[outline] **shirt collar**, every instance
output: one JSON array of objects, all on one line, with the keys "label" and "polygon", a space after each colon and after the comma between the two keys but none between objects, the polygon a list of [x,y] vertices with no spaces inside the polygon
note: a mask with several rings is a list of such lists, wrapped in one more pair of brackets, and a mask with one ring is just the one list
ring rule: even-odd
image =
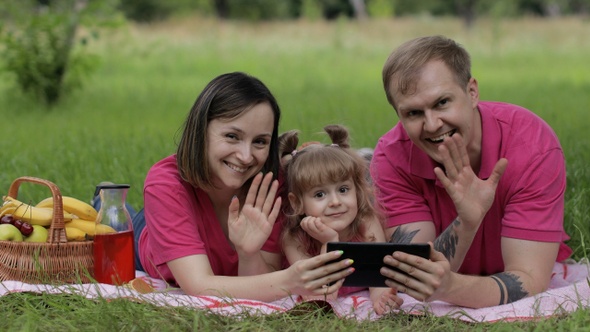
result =
[{"label": "shirt collar", "polygon": [[482,144],[481,155],[482,153],[480,170],[478,177],[482,179],[487,179],[491,174],[497,162],[501,157],[502,134],[500,124],[495,117],[493,111],[488,104],[484,102],[479,104],[478,107],[481,117],[482,127]]}]

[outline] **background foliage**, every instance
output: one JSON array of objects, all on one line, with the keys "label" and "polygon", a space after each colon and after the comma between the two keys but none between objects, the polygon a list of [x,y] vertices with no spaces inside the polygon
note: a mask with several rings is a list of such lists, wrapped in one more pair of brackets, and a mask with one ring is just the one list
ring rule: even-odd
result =
[{"label": "background foliage", "polygon": [[[113,24],[116,16],[116,2],[109,0],[93,1],[89,3],[85,1],[75,0],[43,1],[23,0],[18,2],[8,1],[0,4],[0,17],[4,18],[0,28],[0,55],[4,58],[3,70],[15,74],[17,86],[50,107],[57,103],[63,94],[81,86],[82,79],[96,68],[98,60],[94,55],[85,53],[85,47],[89,40],[98,38],[98,28],[102,28]],[[87,30],[80,32],[82,26]]]},{"label": "background foliage", "polygon": [[215,16],[219,19],[245,20],[254,22],[299,19],[314,20],[319,18],[333,20],[344,17],[361,21],[371,17],[397,17],[423,15],[462,17],[466,28],[471,29],[480,15],[497,19],[524,15],[559,16],[563,14],[570,15],[587,16],[590,5],[590,0],[499,0],[492,2],[473,0],[285,0],[278,1],[270,0],[171,0],[167,1],[149,0],[24,0],[0,2],[0,17],[5,21],[0,26],[0,54],[4,59],[3,71],[14,73],[18,87],[50,107],[58,103],[62,95],[83,85],[82,79],[94,70],[98,61],[92,54],[85,53],[87,42],[98,37],[98,28],[113,27],[120,21],[120,12],[129,20],[143,24],[166,19],[171,15],[197,14],[203,17]]},{"label": "background foliage", "polygon": [[[313,18],[317,18],[314,13],[320,12],[322,18],[330,20],[335,19],[341,16],[349,18],[359,18],[358,8],[364,8],[369,17],[382,17],[423,15],[464,17],[465,20],[473,19],[477,16],[485,17],[500,11],[505,15],[516,16],[530,15],[541,16],[588,15],[590,8],[590,0],[496,0],[492,1],[478,0],[319,0],[253,0],[249,1],[237,0],[169,0],[165,2],[154,0],[130,0],[122,2],[122,8],[129,18],[139,21],[150,21],[154,19],[160,19],[174,13],[189,11],[196,11],[204,15],[214,15],[220,18],[228,19],[263,20],[310,18],[306,13],[313,13]],[[355,3],[362,5],[355,8]]]}]

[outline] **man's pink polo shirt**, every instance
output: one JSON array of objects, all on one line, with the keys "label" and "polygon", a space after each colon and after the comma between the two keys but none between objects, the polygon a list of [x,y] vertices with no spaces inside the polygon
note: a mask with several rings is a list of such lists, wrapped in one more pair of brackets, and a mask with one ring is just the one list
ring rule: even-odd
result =
[{"label": "man's pink polo shirt", "polygon": [[[549,125],[531,111],[515,105],[497,102],[480,102],[478,106],[482,121],[482,157],[479,177],[485,180],[489,177],[497,161],[504,156],[508,161],[508,166],[498,185],[494,202],[483,221],[459,271],[464,274],[489,275],[504,271],[501,249],[501,237],[546,242],[560,242],[557,262],[570,257],[572,250],[563,242],[569,239],[563,228],[564,204],[564,195],[566,183],[565,160],[558,138]],[[433,171],[438,164],[412,143],[399,122],[394,128],[381,137],[377,144],[371,165],[371,174],[377,189],[378,197],[387,215],[386,228],[419,221],[434,221],[437,236],[455,220],[457,213],[453,203]]]}]

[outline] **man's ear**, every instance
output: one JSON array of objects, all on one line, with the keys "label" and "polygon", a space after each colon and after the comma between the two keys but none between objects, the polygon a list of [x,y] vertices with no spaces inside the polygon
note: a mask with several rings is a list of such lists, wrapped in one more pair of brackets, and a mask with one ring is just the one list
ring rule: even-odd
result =
[{"label": "man's ear", "polygon": [[474,109],[476,108],[478,103],[479,103],[479,94],[478,83],[476,79],[472,77],[469,81],[467,87],[467,93],[470,95],[471,99],[472,108]]}]

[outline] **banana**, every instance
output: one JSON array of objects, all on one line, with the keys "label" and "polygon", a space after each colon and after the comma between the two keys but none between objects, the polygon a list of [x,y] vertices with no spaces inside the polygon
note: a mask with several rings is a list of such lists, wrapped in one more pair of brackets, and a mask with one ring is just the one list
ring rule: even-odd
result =
[{"label": "banana", "polygon": [[0,210],[0,217],[4,216],[5,215],[9,215],[13,214],[16,209],[15,207],[9,207],[5,209],[4,208],[1,212]]},{"label": "banana", "polygon": [[[36,204],[35,207],[51,208],[53,207],[53,197],[51,196],[44,199]],[[62,198],[63,200],[63,195]]]},{"label": "banana", "polygon": [[77,228],[73,227],[68,227],[67,225],[63,228],[65,228],[66,236],[68,241],[83,241],[87,240],[87,233]]},{"label": "banana", "polygon": [[[52,208],[53,206],[53,197],[51,196],[44,199],[35,205],[35,207],[44,208]],[[63,195],[62,197],[62,203],[63,201]]]},{"label": "banana", "polygon": [[111,227],[107,225],[101,224],[96,224],[95,222],[81,219],[73,219],[70,221],[65,223],[66,227],[76,228],[86,233],[90,237],[94,237],[95,234],[105,234],[116,233],[116,230]]},{"label": "banana", "polygon": [[16,206],[10,201],[5,201],[3,205],[0,208],[0,217],[5,215],[8,214],[12,214],[16,208]]},{"label": "banana", "polygon": [[[80,219],[92,221],[96,220],[98,213],[94,207],[87,203],[76,198],[68,196],[62,196],[63,210],[76,216]],[[37,203],[36,207],[42,207],[53,208],[53,197],[49,197]]]},{"label": "banana", "polygon": [[[41,208],[30,205],[22,202],[16,199],[9,196],[5,196],[3,200],[12,202],[16,207],[12,213],[15,218],[25,221],[33,225],[50,226],[53,216],[53,209],[49,208]],[[70,213],[63,211],[64,217],[64,221],[68,221],[74,219],[75,216]]]}]

